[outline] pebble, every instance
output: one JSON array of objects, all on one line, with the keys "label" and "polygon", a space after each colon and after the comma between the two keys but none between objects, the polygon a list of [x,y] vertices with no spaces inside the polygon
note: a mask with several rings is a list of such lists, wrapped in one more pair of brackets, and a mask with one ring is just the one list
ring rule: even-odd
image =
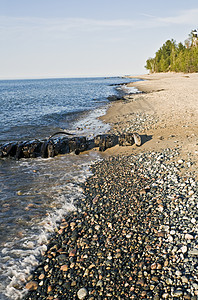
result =
[{"label": "pebble", "polygon": [[178,159],[178,164],[183,164],[184,162],[181,158],[179,161]]},{"label": "pebble", "polygon": [[189,255],[198,255],[198,249],[191,249],[193,250],[189,251]]},{"label": "pebble", "polygon": [[85,288],[81,288],[77,293],[78,299],[84,299],[87,295],[87,290]]},{"label": "pebble", "polygon": [[184,253],[186,253],[188,249],[187,246],[183,246],[183,248],[182,246],[180,250]]},{"label": "pebble", "polygon": [[183,295],[183,294],[182,290],[176,290],[173,292],[173,296],[179,298],[177,297],[182,297]]},{"label": "pebble", "polygon": [[189,234],[185,234],[185,238],[186,240],[190,240],[194,239],[193,235]]},{"label": "pebble", "polygon": [[25,287],[26,287],[26,289],[31,291],[36,290],[37,290],[38,286],[38,283],[34,281],[31,281],[27,283]]}]

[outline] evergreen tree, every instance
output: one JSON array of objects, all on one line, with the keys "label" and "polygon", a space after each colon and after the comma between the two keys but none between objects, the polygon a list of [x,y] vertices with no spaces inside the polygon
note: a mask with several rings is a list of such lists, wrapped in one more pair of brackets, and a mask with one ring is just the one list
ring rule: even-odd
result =
[{"label": "evergreen tree", "polygon": [[185,46],[181,42],[177,45],[174,40],[167,40],[162,46],[156,53],[154,58],[149,58],[146,62],[145,68],[149,70],[151,73],[158,72],[166,72],[170,71],[179,72],[187,72],[185,73],[194,72],[198,72],[198,39],[196,35],[195,36],[196,31],[191,31],[189,38],[185,42]]}]

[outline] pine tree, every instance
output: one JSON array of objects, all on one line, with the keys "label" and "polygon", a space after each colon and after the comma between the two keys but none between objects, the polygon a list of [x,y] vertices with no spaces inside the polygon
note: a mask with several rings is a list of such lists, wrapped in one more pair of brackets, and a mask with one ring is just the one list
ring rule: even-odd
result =
[{"label": "pine tree", "polygon": [[162,46],[156,53],[154,58],[149,58],[146,62],[145,68],[149,70],[151,73],[158,72],[169,72],[167,71],[184,72],[188,73],[191,72],[198,72],[198,39],[195,31],[191,31],[188,38],[185,42],[185,46],[181,42],[177,45],[174,40],[167,40]]}]

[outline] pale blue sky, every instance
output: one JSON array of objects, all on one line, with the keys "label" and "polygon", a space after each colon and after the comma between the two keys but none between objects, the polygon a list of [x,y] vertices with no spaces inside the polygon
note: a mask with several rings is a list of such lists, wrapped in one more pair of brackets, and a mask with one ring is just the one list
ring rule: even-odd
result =
[{"label": "pale blue sky", "polygon": [[128,0],[6,0],[0,0],[0,79],[64,77],[127,75],[125,74],[137,75],[146,73],[144,66],[147,58],[152,57],[167,39],[174,39],[178,42],[184,42],[191,30],[198,28],[198,0],[144,0],[140,1]]}]

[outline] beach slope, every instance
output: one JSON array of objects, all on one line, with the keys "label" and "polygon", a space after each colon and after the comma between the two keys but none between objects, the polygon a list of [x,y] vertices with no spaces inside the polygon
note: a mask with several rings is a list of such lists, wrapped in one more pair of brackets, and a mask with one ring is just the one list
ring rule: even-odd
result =
[{"label": "beach slope", "polygon": [[108,154],[138,152],[149,150],[158,151],[168,147],[172,149],[178,147],[183,158],[188,159],[189,155],[197,164],[198,150],[198,73],[191,74],[175,73],[156,73],[158,74],[144,75],[137,77],[144,80],[129,84],[129,86],[133,86],[143,93],[130,96],[127,101],[120,101],[112,104],[106,115],[101,118],[111,124],[114,132],[138,131],[143,137],[143,145],[139,148],[127,148],[123,149],[119,147],[107,151]]}]

